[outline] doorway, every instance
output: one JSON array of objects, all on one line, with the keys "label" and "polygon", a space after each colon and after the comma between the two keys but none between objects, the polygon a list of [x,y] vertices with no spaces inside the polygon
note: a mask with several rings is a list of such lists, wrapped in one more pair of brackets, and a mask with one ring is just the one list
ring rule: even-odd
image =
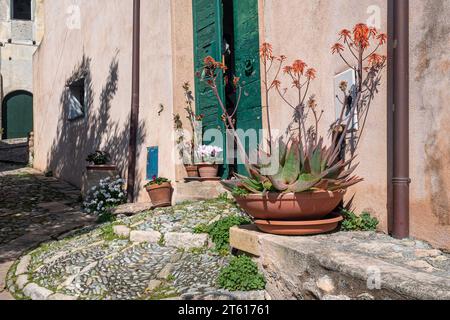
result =
[{"label": "doorway", "polygon": [[14,91],[5,97],[2,104],[2,117],[3,139],[7,139],[28,138],[29,133],[33,131],[33,98],[32,94],[26,91]]},{"label": "doorway", "polygon": [[[259,41],[258,0],[193,0],[194,30],[194,49],[195,71],[199,70],[205,57],[209,55],[218,61],[224,61],[229,69],[218,81],[218,88],[223,101],[226,101],[227,109],[234,110],[238,95],[232,85],[232,76],[239,76],[243,92],[238,110],[235,114],[236,128],[242,130],[242,141],[244,141],[249,152],[250,139],[256,134],[248,134],[249,130],[257,132],[256,137],[259,142],[259,133],[262,127],[261,87],[260,76]],[[195,92],[196,96],[196,113],[203,116],[203,130],[220,128],[224,134],[223,140],[226,147],[225,126],[221,118],[223,113],[208,88],[196,78]],[[240,164],[235,159],[234,163],[225,163],[222,167],[222,178],[226,179],[236,173],[247,175],[245,166]]]}]

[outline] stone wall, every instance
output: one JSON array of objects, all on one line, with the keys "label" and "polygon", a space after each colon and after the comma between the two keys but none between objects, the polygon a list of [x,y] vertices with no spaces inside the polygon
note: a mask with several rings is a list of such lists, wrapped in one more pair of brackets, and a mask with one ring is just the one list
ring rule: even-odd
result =
[{"label": "stone wall", "polygon": [[329,235],[306,237],[283,237],[264,234],[249,226],[231,229],[230,242],[232,247],[248,254],[255,256],[267,280],[266,290],[273,299],[282,300],[387,300],[395,299],[406,300],[450,300],[450,255],[434,249],[429,244],[415,240],[396,240],[383,234],[370,232],[342,232]]}]

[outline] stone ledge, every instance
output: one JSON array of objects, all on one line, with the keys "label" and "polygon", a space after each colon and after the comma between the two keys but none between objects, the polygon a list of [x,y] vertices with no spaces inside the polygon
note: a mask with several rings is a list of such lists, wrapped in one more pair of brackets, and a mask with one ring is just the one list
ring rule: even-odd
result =
[{"label": "stone ledge", "polygon": [[232,247],[259,257],[259,263],[268,280],[267,290],[274,299],[329,299],[333,297],[341,299],[406,299],[423,300],[430,299],[445,300],[450,299],[450,256],[443,253],[420,241],[408,240],[396,240],[383,234],[370,233],[339,233],[309,237],[285,237],[263,234],[248,226],[231,229],[230,242]]}]

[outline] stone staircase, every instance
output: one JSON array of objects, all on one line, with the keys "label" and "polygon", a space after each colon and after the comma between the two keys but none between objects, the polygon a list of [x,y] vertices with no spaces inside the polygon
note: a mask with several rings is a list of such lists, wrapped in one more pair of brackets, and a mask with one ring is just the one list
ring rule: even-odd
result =
[{"label": "stone staircase", "polygon": [[206,200],[216,198],[220,195],[226,192],[226,191],[219,182],[198,182],[176,182],[175,185],[174,203],[180,203],[185,201],[189,201]]},{"label": "stone staircase", "polygon": [[292,300],[450,300],[450,255],[436,249],[424,242],[412,239],[396,240],[382,233],[366,232],[341,232],[325,235],[306,237],[285,237],[261,233],[253,225],[231,228],[230,241],[232,247],[255,257],[267,279],[267,291],[273,299]]}]

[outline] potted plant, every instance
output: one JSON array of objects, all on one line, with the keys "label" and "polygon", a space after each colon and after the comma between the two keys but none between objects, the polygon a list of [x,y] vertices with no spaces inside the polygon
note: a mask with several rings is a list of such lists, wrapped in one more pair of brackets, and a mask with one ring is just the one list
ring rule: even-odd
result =
[{"label": "potted plant", "polygon": [[193,106],[194,98],[188,82],[185,82],[183,87],[185,98],[185,106],[186,118],[190,124],[191,136],[188,137],[189,133],[185,131],[183,123],[180,114],[174,114],[174,127],[177,134],[177,138],[176,142],[180,157],[182,160],[188,176],[190,178],[194,178],[199,177],[198,167],[195,163],[195,135],[197,131],[198,123],[202,118],[202,116],[196,116]]},{"label": "potted plant", "polygon": [[110,154],[104,151],[97,150],[87,156],[86,161],[89,163],[86,167],[86,171],[83,176],[82,187],[82,195],[87,196],[88,191],[93,187],[98,185],[100,181],[109,178],[113,178],[119,175],[118,171],[116,166],[110,163],[111,159]]},{"label": "potted plant", "polygon": [[[320,134],[319,125],[324,112],[319,110],[315,95],[307,96],[311,83],[316,77],[316,70],[307,66],[302,60],[296,60],[290,65],[284,65],[286,56],[273,56],[271,44],[262,44],[260,55],[262,60],[263,76],[263,84],[266,94],[266,102],[273,101],[269,98],[270,92],[276,92],[284,103],[292,109],[293,117],[282,138],[273,139],[270,123],[269,105],[266,106],[269,136],[267,151],[261,146],[257,149],[258,157],[257,163],[251,163],[236,132],[232,114],[228,113],[219,93],[217,82],[220,72],[227,67],[208,56],[204,61],[203,71],[196,73],[204,83],[210,87],[224,113],[223,119],[227,124],[227,128],[233,132],[238,148],[243,155],[248,176],[235,175],[234,179],[222,182],[225,188],[231,192],[243,210],[256,219],[255,223],[260,230],[274,234],[293,235],[317,234],[332,231],[337,228],[343,216],[332,213],[341,203],[348,188],[364,180],[352,174],[358,165],[354,165],[355,152],[364,129],[370,106],[381,80],[381,71],[385,67],[386,57],[375,53],[386,41],[386,35],[363,24],[357,24],[352,32],[345,29],[340,32],[340,42],[332,47],[333,54],[338,54],[348,66],[355,70],[357,83],[350,88],[345,82],[341,84],[343,110],[338,120],[330,126],[331,143],[327,146]],[[289,101],[288,88],[283,88],[279,76],[283,72],[289,79],[298,101]],[[343,56],[345,45],[356,60],[355,66],[349,63],[350,59]],[[355,134],[351,125],[356,116],[362,128]],[[239,79],[235,78],[233,82],[240,97],[242,90],[239,85]],[[349,138],[357,140],[346,143]]]},{"label": "potted plant", "polygon": [[172,198],[173,190],[170,179],[159,177],[153,177],[153,179],[147,183],[144,187],[145,187],[148,193],[152,203],[154,207],[166,207],[172,205]]},{"label": "potted plant", "polygon": [[218,178],[219,165],[217,164],[219,159],[219,155],[222,153],[223,149],[219,147],[215,146],[207,145],[202,145],[198,147],[197,152],[198,157],[202,160],[202,163],[198,164],[198,168],[199,174],[201,178]]}]

